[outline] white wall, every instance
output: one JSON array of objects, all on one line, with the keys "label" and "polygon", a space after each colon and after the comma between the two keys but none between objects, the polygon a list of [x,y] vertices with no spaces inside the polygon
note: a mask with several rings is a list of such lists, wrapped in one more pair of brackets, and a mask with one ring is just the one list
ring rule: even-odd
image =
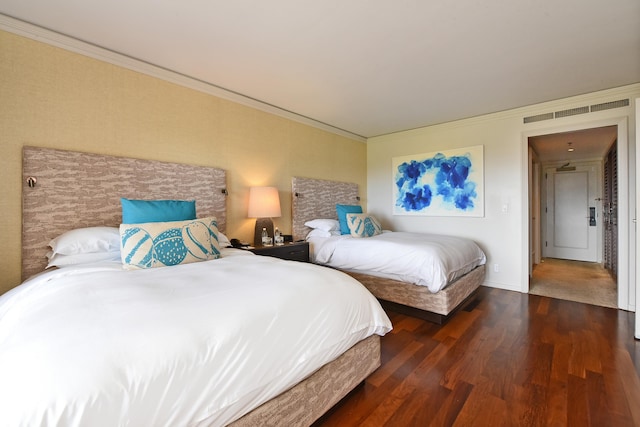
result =
[{"label": "white wall", "polygon": [[[488,262],[486,285],[499,288],[524,292],[528,291],[528,189],[527,138],[531,136],[598,126],[605,124],[619,124],[624,137],[622,142],[625,165],[619,165],[630,173],[624,178],[627,192],[619,195],[629,203],[620,217],[626,221],[628,238],[631,219],[635,217],[635,104],[633,100],[640,95],[640,83],[620,88],[530,106],[498,113],[371,138],[367,143],[367,210],[382,220],[384,226],[393,230],[431,232],[467,236],[477,241],[487,254]],[[394,157],[479,145],[484,145],[484,183],[485,215],[481,218],[402,216],[392,215],[392,179],[391,162]],[[618,100],[630,98],[630,106],[527,124],[523,124],[523,117]],[[635,263],[625,259],[626,269],[623,276],[627,306],[635,308]],[[635,260],[635,238],[628,239],[623,250]],[[502,207],[508,204],[508,211],[504,213]],[[499,271],[493,270],[496,263]]]}]

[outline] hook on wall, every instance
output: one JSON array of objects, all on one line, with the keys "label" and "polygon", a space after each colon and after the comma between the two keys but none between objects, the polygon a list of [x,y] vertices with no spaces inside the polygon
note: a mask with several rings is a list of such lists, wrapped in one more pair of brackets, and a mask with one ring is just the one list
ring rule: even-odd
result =
[{"label": "hook on wall", "polygon": [[30,177],[27,177],[26,182],[28,186],[28,187],[33,188],[35,187],[37,182],[37,178],[32,176],[28,176]]},{"label": "hook on wall", "polygon": [[222,188],[224,189],[221,189],[221,193],[225,195],[226,196],[228,196],[228,192],[226,188]]}]

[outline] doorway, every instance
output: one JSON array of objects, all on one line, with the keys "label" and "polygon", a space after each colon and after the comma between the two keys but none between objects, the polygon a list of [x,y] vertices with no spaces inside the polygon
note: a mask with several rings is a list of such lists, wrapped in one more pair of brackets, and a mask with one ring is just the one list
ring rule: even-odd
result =
[{"label": "doorway", "polygon": [[[618,130],[616,125],[607,126],[528,137],[530,165],[534,165],[530,179],[531,202],[530,229],[532,246],[530,250],[530,292],[558,298],[609,306],[613,299],[617,306],[617,285],[615,274],[606,268],[617,264],[617,260],[611,260],[606,266],[603,257],[605,251],[604,224],[612,218],[603,203],[605,191],[616,192],[608,197],[617,199],[617,186],[607,186],[604,180],[606,159],[615,161],[615,149]],[[616,248],[608,247],[607,254],[618,254],[616,241]],[[596,295],[600,295],[601,290],[608,297],[589,299]],[[609,294],[612,290],[616,293],[613,297]],[[547,286],[541,291],[541,284]]]}]

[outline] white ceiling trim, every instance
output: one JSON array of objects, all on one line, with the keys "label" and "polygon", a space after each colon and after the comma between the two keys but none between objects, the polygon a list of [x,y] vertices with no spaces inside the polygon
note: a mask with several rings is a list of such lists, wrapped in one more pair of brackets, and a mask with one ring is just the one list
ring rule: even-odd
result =
[{"label": "white ceiling trim", "polygon": [[361,142],[366,142],[367,138],[327,124],[255,99],[191,77],[148,63],[118,53],[23,21],[4,15],[0,13],[0,29],[18,35],[42,42],[73,52],[163,80],[256,109],[268,113],[288,119]]}]

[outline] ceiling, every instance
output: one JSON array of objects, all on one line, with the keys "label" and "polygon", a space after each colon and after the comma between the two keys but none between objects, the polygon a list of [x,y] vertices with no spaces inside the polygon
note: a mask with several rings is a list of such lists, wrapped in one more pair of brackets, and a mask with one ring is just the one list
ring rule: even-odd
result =
[{"label": "ceiling", "polygon": [[[541,163],[573,162],[583,160],[603,159],[612,145],[617,140],[617,126],[602,127],[554,134],[529,137],[529,144],[535,151]],[[567,151],[572,147],[574,151]]]},{"label": "ceiling", "polygon": [[364,138],[495,112],[640,82],[640,0],[489,0],[426,0],[322,0],[227,1],[213,0],[54,0],[0,0],[0,13],[178,73]]}]

